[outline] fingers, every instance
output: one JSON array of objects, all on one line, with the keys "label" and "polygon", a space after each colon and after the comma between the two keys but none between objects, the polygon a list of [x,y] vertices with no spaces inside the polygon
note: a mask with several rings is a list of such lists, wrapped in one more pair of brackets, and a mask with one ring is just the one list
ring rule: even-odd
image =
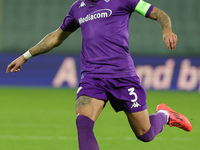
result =
[{"label": "fingers", "polygon": [[20,71],[20,70],[22,66],[18,66],[17,68],[15,67],[9,71],[13,72],[17,72]]},{"label": "fingers", "polygon": [[13,62],[9,65],[8,66],[6,70],[6,73],[9,73],[9,71],[12,72],[16,72],[20,71],[20,70],[22,66],[18,66],[14,63]]},{"label": "fingers", "polygon": [[175,50],[177,42],[178,42],[177,35],[173,33],[172,34],[164,36],[164,41],[168,49],[173,50]]},{"label": "fingers", "polygon": [[171,50],[175,50],[177,42],[177,37],[174,33],[170,39],[170,45],[169,49]]},{"label": "fingers", "polygon": [[12,72],[16,72],[20,71],[21,67],[20,65],[19,67],[15,68],[17,67],[8,67],[6,71],[6,73],[9,73],[9,71]]},{"label": "fingers", "polygon": [[25,59],[23,55],[19,57],[9,64],[6,70],[6,73],[12,72],[16,72],[20,71],[21,67],[22,69],[22,64],[26,62],[28,60]]},{"label": "fingers", "polygon": [[9,64],[6,70],[6,73],[10,73],[9,72],[14,66],[14,64],[10,63],[12,64]]}]

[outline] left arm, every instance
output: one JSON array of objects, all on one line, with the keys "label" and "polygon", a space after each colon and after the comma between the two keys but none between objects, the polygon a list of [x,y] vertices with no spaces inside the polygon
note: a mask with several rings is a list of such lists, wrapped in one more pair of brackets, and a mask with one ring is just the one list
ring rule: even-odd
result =
[{"label": "left arm", "polygon": [[162,29],[163,36],[163,40],[167,46],[169,50],[175,50],[177,42],[178,41],[177,36],[176,34],[172,32],[172,27],[170,18],[166,13],[161,10],[157,9],[159,8],[154,7],[151,13],[150,12],[149,18],[154,20],[158,21],[158,22],[160,25]]}]

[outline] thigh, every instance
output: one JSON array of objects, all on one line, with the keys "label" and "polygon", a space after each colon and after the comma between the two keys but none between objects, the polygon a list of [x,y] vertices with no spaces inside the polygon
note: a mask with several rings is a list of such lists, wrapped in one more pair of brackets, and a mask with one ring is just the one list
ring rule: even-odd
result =
[{"label": "thigh", "polygon": [[106,103],[102,100],[94,98],[92,98],[88,96],[83,95],[79,97],[76,100],[76,106],[75,104],[76,114],[79,115],[83,115],[89,117],[91,120],[96,121],[96,120],[100,114],[103,109],[103,108],[105,104]]},{"label": "thigh", "polygon": [[126,114],[130,125],[134,133],[138,136],[145,134],[150,128],[151,125],[150,124],[149,115],[147,109],[142,111],[131,113],[129,112],[125,112],[125,114]]}]

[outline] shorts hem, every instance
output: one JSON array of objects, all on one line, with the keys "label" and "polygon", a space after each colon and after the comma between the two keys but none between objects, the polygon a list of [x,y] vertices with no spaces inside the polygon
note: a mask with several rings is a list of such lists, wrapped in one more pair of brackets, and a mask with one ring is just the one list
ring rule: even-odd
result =
[{"label": "shorts hem", "polygon": [[147,106],[146,105],[142,107],[138,107],[136,110],[136,108],[131,110],[126,109],[114,110],[117,112],[123,111],[126,112],[131,113],[143,111],[147,109]]}]

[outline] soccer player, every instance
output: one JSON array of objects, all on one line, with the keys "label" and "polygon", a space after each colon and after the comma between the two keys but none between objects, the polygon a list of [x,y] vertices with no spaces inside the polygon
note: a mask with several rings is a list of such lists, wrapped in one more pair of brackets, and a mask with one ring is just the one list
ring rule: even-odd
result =
[{"label": "soccer player", "polygon": [[172,126],[176,126],[186,131],[191,131],[192,127],[187,118],[183,115],[174,111],[164,104],[158,105],[156,113],[151,115],[148,114],[146,103],[146,94],[145,90],[140,84],[139,78],[136,74],[133,60],[129,52],[129,46],[128,42],[129,36],[129,21],[132,13],[136,12],[146,17],[157,21],[160,25],[162,30],[164,42],[169,50],[173,50],[176,48],[177,40],[177,36],[173,33],[170,19],[167,14],[154,6],[142,0],[77,0],[71,7],[61,26],[56,30],[49,34],[37,44],[8,65],[6,72],[16,72],[20,71],[22,64],[32,57],[45,53],[60,45],[70,34],[80,27],[82,32],[81,70],[81,79],[77,93],[76,104],[76,111],[77,115],[76,122],[78,134],[79,148],[81,150],[98,150],[99,148],[93,132],[93,127],[96,120],[100,114],[108,100],[109,100],[113,108],[116,112],[120,111],[124,111],[129,121],[131,127],[137,138],[142,141],[147,142],[153,140],[156,135],[162,131],[165,124]]}]

